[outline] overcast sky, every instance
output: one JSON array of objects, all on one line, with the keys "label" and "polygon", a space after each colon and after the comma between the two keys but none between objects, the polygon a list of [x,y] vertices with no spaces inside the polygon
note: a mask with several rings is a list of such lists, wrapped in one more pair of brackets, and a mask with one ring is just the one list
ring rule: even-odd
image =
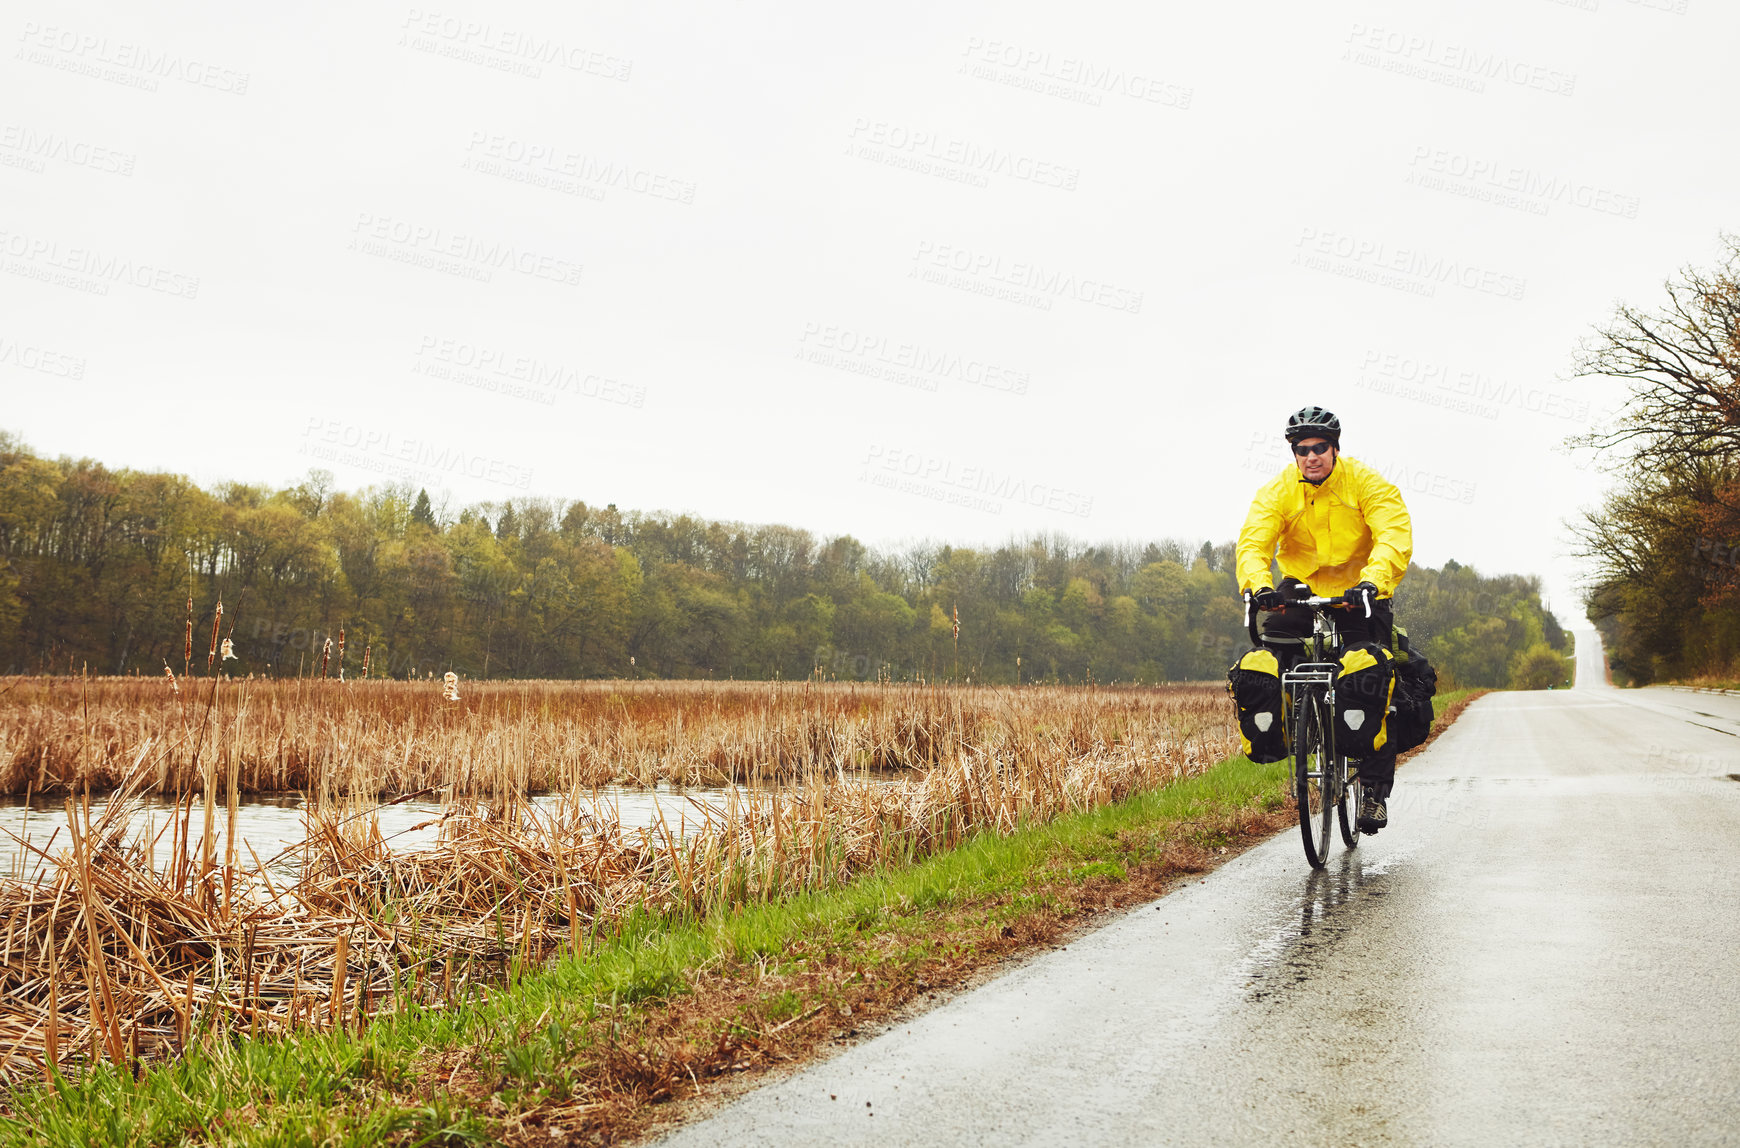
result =
[{"label": "overcast sky", "polygon": [[1232,538],[1256,487],[1287,461],[1279,433],[1289,411],[1317,402],[1342,416],[1346,452],[1376,464],[1403,487],[1414,515],[1417,560],[1541,574],[1568,622],[1578,573],[1563,526],[1608,480],[1559,446],[1612,408],[1618,390],[1569,377],[1575,343],[1621,299],[1651,305],[1676,267],[1712,260],[1719,230],[1739,226],[1740,157],[1731,141],[1740,7],[1714,0],[1509,0],[1208,4],[726,4],[47,3],[8,4],[0,98],[0,424],[43,452],[280,486],[322,466],[346,489],[403,479],[459,504],[533,495],[799,526],[888,546],[925,537],[985,545],[1037,530],[1091,539]]}]

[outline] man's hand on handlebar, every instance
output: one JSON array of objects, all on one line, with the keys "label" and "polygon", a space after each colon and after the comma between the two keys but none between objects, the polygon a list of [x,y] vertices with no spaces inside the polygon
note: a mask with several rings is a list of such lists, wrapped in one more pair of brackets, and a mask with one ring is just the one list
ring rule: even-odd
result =
[{"label": "man's hand on handlebar", "polygon": [[1315,596],[1306,584],[1289,578],[1280,588],[1265,587],[1246,594],[1246,600],[1258,611],[1277,611],[1293,604],[1354,609],[1362,612],[1365,617],[1371,617],[1379,594],[1374,584],[1368,581],[1358,583],[1343,594],[1332,597]]}]

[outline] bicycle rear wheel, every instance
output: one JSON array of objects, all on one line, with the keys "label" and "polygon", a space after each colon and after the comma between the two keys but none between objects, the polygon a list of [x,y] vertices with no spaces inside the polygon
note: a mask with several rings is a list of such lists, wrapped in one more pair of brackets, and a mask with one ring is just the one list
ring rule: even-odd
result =
[{"label": "bicycle rear wheel", "polygon": [[1312,867],[1321,868],[1326,864],[1331,837],[1335,803],[1324,796],[1334,783],[1327,747],[1328,736],[1325,699],[1321,690],[1307,686],[1296,689],[1292,717],[1294,785],[1305,856]]}]

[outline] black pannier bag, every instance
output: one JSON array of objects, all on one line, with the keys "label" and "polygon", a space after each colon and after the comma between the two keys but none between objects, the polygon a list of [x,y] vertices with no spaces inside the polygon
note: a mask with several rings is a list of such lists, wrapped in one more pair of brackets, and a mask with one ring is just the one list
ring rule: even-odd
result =
[{"label": "black pannier bag", "polygon": [[1394,711],[1390,718],[1391,736],[1396,752],[1404,752],[1423,744],[1429,735],[1434,713],[1433,701],[1436,691],[1436,672],[1425,657],[1417,652],[1407,652],[1398,657],[1395,667],[1396,685],[1392,703]]},{"label": "black pannier bag", "polygon": [[1357,760],[1369,757],[1386,748],[1388,711],[1395,684],[1394,661],[1388,649],[1375,643],[1358,643],[1347,647],[1341,655],[1335,689],[1336,747],[1341,754]]},{"label": "black pannier bag", "polygon": [[1281,760],[1288,755],[1282,712],[1284,703],[1277,656],[1271,651],[1258,648],[1248,652],[1227,672],[1228,692],[1233,696],[1240,731],[1242,752],[1254,763],[1269,763]]}]

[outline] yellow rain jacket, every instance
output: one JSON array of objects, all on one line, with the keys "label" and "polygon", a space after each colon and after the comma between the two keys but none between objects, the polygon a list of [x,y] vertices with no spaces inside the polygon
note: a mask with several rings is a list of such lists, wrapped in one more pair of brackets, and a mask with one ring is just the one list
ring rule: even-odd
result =
[{"label": "yellow rain jacket", "polygon": [[1342,454],[1327,479],[1313,487],[1292,464],[1258,490],[1237,542],[1237,571],[1241,590],[1255,590],[1272,584],[1271,560],[1278,555],[1281,572],[1307,583],[1318,596],[1337,596],[1361,581],[1371,581],[1381,597],[1391,597],[1408,569],[1412,551],[1411,520],[1398,488],[1369,466]]}]

